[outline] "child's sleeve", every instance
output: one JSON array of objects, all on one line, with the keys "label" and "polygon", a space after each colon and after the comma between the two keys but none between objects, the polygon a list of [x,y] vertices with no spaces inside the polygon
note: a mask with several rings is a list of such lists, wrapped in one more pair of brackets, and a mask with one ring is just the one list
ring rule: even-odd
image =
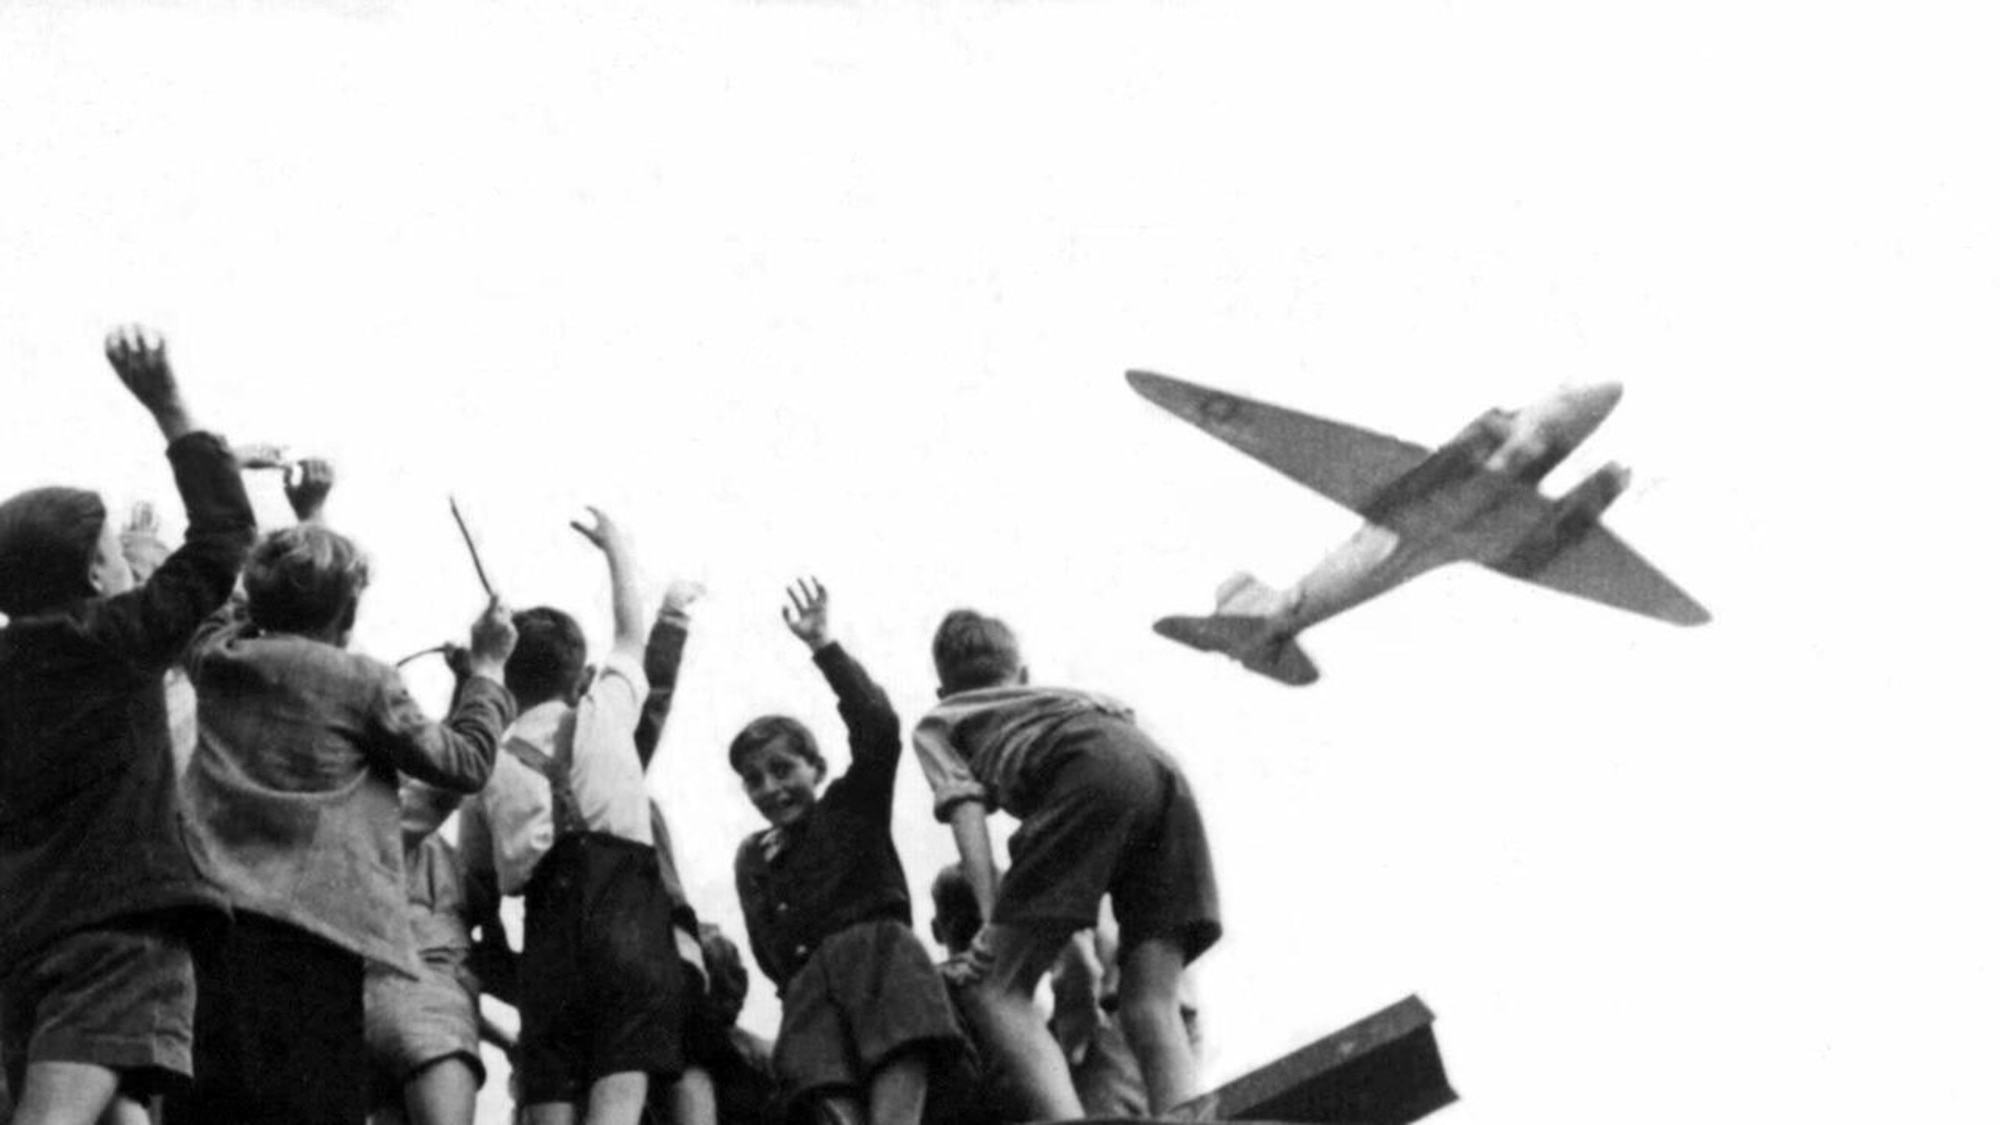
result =
[{"label": "child's sleeve", "polygon": [[465,795],[412,779],[405,779],[399,789],[399,806],[403,845],[406,852],[415,848],[439,829],[457,808]]},{"label": "child's sleeve", "polygon": [[920,721],[912,737],[913,748],[920,766],[935,795],[934,810],[937,820],[942,823],[950,822],[952,808],[966,801],[976,801],[990,810],[992,801],[988,790],[972,772],[967,762],[950,740],[950,723],[935,710]]},{"label": "child's sleeve", "polygon": [[181,547],[166,558],[142,586],[115,597],[93,602],[85,617],[84,629],[101,643],[123,654],[136,666],[164,669],[180,655],[204,620],[227,600],[257,532],[254,515],[233,456],[225,443],[213,434],[195,431],[171,442],[166,451],[190,522]]},{"label": "child's sleeve", "polygon": [[737,853],[735,865],[735,879],[746,930],[754,958],[766,977],[782,987],[784,978],[777,959],[768,950],[766,928],[760,924],[764,897],[755,874],[756,849],[760,847],[757,836],[753,835],[744,841]]},{"label": "child's sleeve", "polygon": [[648,767],[662,735],[677,684],[678,674],[689,631],[689,620],[686,614],[662,612],[656,619],[648,638],[643,663],[646,692],[635,734],[635,741],[642,770]]},{"label": "child's sleeve", "polygon": [[461,793],[478,792],[490,776],[502,734],[515,717],[513,696],[502,685],[480,676],[469,677],[460,688],[448,717],[443,723],[432,722],[413,699],[399,674],[384,666],[370,710],[370,745],[378,749],[395,769],[422,782]]},{"label": "child's sleeve", "polygon": [[900,720],[884,691],[837,641],[815,651],[813,658],[837,696],[839,712],[848,731],[851,756],[850,768],[844,776],[848,784],[876,797],[886,806],[892,794],[901,746]]}]

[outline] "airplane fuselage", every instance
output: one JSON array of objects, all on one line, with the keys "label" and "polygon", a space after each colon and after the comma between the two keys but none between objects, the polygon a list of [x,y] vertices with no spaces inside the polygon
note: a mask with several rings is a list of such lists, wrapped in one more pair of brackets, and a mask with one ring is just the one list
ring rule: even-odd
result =
[{"label": "airplane fuselage", "polygon": [[1433,568],[1456,561],[1490,561],[1507,557],[1518,545],[1519,533],[1501,533],[1498,522],[1485,518],[1503,506],[1514,489],[1534,487],[1540,479],[1604,421],[1621,396],[1616,383],[1564,390],[1513,413],[1489,410],[1417,467],[1382,490],[1361,511],[1365,524],[1288,590],[1281,592],[1267,614],[1263,644],[1281,644],[1301,631],[1383,593]]}]

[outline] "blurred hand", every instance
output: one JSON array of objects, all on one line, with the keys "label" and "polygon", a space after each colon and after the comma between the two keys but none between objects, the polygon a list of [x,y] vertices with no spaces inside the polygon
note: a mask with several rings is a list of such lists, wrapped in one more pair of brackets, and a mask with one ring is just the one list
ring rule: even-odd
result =
[{"label": "blurred hand", "polygon": [[284,485],[285,494],[299,522],[317,521],[335,481],[335,473],[332,465],[324,459],[308,458],[299,462],[288,471]]},{"label": "blurred hand", "polygon": [[236,445],[231,448],[240,469],[250,470],[280,469],[288,470],[291,466],[286,449],[278,444],[256,444]]},{"label": "blurred hand", "polygon": [[626,542],[622,528],[599,508],[585,506],[594,521],[589,527],[580,521],[572,521],[570,525],[603,552],[610,553],[624,549]]},{"label": "blurred hand", "polygon": [[939,970],[946,980],[954,984],[964,986],[975,984],[990,974],[994,964],[994,960],[987,928],[981,927],[966,952],[952,956]]},{"label": "blurred hand", "polygon": [[512,615],[496,595],[472,626],[469,665],[470,674],[481,675],[504,682],[504,666],[517,641],[517,632],[512,621]]},{"label": "blurred hand", "polygon": [[191,430],[178,385],[168,360],[165,341],[156,331],[136,325],[125,325],[113,330],[105,340],[105,355],[128,391],[146,408],[171,441]]},{"label": "blurred hand", "polygon": [[698,581],[683,579],[678,579],[669,583],[663,596],[660,609],[661,614],[676,614],[685,615],[689,607],[706,593],[706,587]]}]

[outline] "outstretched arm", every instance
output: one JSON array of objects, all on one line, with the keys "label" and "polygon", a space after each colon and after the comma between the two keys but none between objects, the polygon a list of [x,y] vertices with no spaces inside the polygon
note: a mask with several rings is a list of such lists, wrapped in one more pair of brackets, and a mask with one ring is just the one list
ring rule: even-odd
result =
[{"label": "outstretched arm", "polygon": [[635,741],[642,769],[648,768],[658,745],[672,702],[690,625],[689,606],[706,591],[700,583],[678,579],[668,586],[646,642],[643,665],[647,683],[647,692],[635,734]]},{"label": "outstretched arm", "polygon": [[308,458],[287,469],[284,487],[286,497],[299,523],[324,523],[323,508],[334,483],[335,476],[332,464],[324,459]]},{"label": "outstretched arm", "polygon": [[395,769],[430,785],[463,793],[477,792],[489,778],[502,734],[515,717],[514,699],[505,687],[502,671],[517,638],[508,610],[495,598],[473,627],[469,675],[459,689],[448,718],[442,723],[431,722],[410,696],[399,675],[387,670],[371,716],[373,740]]},{"label": "outstretched arm", "polygon": [[887,804],[891,798],[901,743],[900,721],[885,692],[830,634],[829,595],[817,578],[797,581],[787,592],[790,604],[781,611],[787,626],[808,648],[836,695],[840,713],[848,731],[852,763],[846,777]]},{"label": "outstretched arm", "polygon": [[624,530],[600,509],[587,508],[593,518],[593,525],[587,526],[580,521],[572,521],[572,526],[605,554],[611,577],[614,623],[612,653],[626,656],[635,663],[642,661],[647,634],[646,614],[637,584],[637,571]]},{"label": "outstretched arm", "polygon": [[143,586],[95,605],[86,629],[139,664],[164,667],[186,646],[203,620],[225,602],[255,536],[255,520],[242,481],[226,444],[212,434],[196,430],[167,357],[165,344],[154,332],[130,326],[113,332],[106,340],[106,356],[124,385],[150,414],[169,443],[167,451],[190,522],[181,548],[162,560]]}]

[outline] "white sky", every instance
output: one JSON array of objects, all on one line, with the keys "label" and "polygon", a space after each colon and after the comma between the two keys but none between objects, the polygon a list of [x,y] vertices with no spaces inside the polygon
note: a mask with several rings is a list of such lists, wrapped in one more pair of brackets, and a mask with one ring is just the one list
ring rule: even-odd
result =
[{"label": "white sky", "polygon": [[[687,573],[711,586],[653,786],[666,800],[699,909],[741,934],[727,865],[755,818],[722,758],[728,737],[755,713],[789,709],[839,745],[831,698],[777,617],[784,582],[810,570],[833,589],[836,627],[914,722],[930,694],[927,636],[944,609],[972,603],[1016,622],[1038,675],[1123,695],[1184,762],[1210,816],[1229,932],[1200,973],[1217,1082],[1416,991],[1432,1006],[1463,1123],[1810,1119],[1995,1120],[1994,768],[1971,702],[1993,667],[1987,387],[2000,357],[2000,221],[1991,28],[1967,11],[1693,3],[1615,18],[1594,5],[738,3],[672,5],[215,5],[13,4],[0,13],[0,493],[55,479],[170,500],[156,439],[97,356],[103,330],[127,318],[163,326],[199,414],[223,432],[332,456],[344,475],[330,511],[377,559],[357,646],[389,659],[462,630],[479,599],[443,499],[458,493],[512,602],[554,601],[608,634],[600,563],[564,524],[587,501],[627,517],[654,578]],[[1565,381],[1624,380],[1621,411],[1548,483],[1559,490],[1613,457],[1639,470],[1609,524],[1715,611],[1713,626],[1684,632],[1474,572],[1439,573],[1307,636],[1326,679],[1294,692],[1153,637],[1154,616],[1200,610],[1232,569],[1286,584],[1353,528],[1354,518],[1142,402],[1120,377],[1143,366],[1435,444],[1488,405],[1515,406]],[[913,764],[899,790],[898,840],[918,894],[951,849]],[[749,1022],[769,1031],[776,1007],[760,979]]]}]

